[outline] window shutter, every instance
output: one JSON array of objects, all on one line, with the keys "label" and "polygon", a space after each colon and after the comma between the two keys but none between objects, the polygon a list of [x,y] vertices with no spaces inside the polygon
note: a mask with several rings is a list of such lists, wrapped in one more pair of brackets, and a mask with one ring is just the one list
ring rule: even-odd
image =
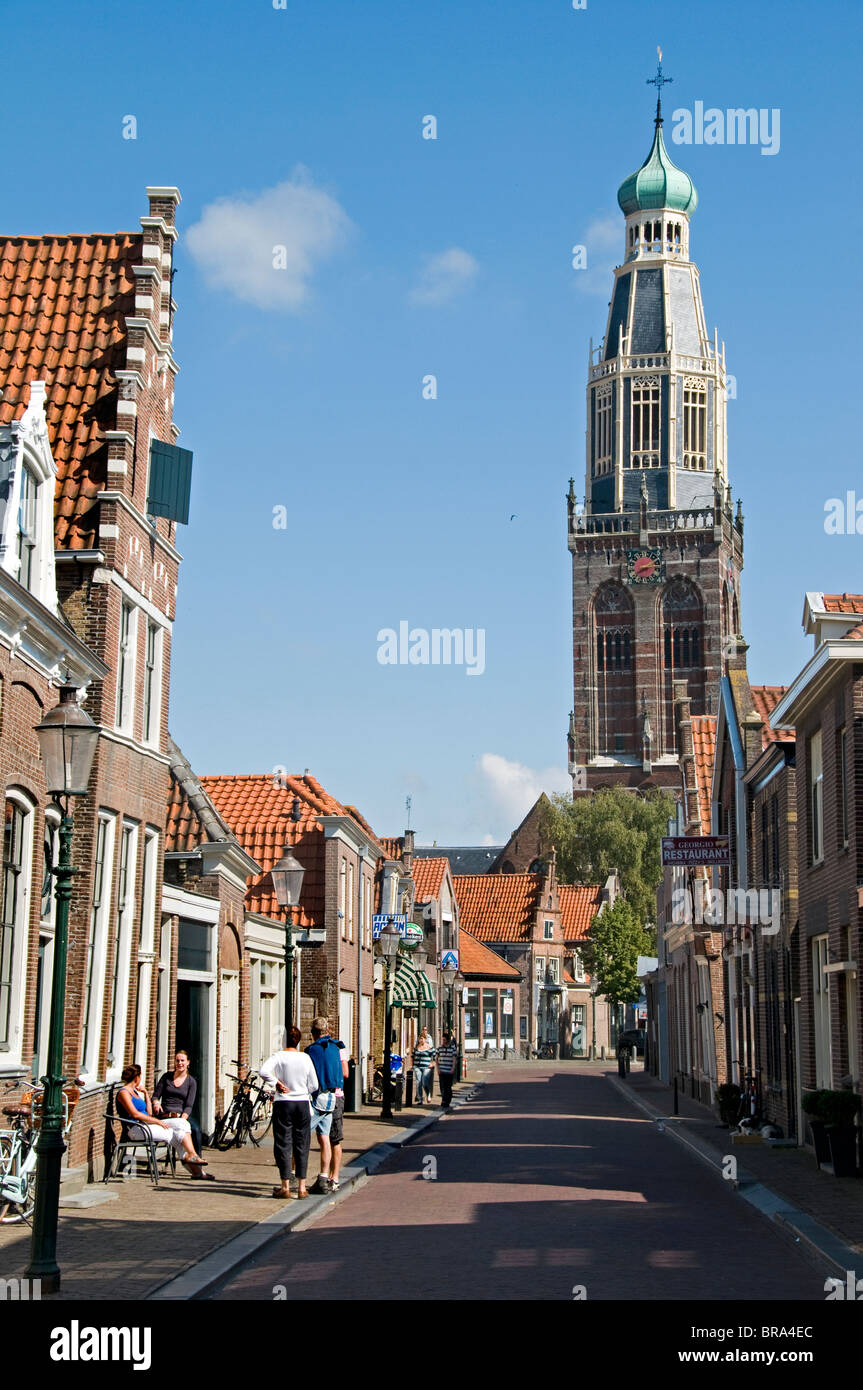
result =
[{"label": "window shutter", "polygon": [[154,439],[151,443],[147,510],[150,515],[188,524],[192,465],[193,455],[191,451]]}]

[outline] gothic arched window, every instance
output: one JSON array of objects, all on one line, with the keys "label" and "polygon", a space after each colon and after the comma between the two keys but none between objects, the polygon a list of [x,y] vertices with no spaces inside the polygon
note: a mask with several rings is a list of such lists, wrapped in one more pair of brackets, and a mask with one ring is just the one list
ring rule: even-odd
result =
[{"label": "gothic arched window", "polygon": [[703,714],[705,692],[703,603],[699,592],[689,579],[677,578],[670,581],[663,594],[661,608],[663,700],[663,753],[675,752],[673,705],[675,681],[686,681],[693,716]]},{"label": "gothic arched window", "polygon": [[610,582],[599,589],[594,599],[593,612],[595,667],[596,713],[594,740],[591,756],[638,754],[635,685],[634,609],[631,596],[620,583]]}]

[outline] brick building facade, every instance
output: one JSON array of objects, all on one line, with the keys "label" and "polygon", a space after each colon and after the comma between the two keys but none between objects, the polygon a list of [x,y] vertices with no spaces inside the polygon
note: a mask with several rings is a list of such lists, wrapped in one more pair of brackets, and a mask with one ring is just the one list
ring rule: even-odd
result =
[{"label": "brick building facade", "polygon": [[46,237],[8,237],[0,241],[0,313],[5,331],[0,361],[0,426],[12,427],[27,414],[27,386],[43,381],[47,438],[57,477],[24,472],[20,484],[30,489],[29,505],[20,507],[26,547],[35,543],[45,494],[54,494],[53,543],[59,615],[100,664],[86,688],[85,707],[101,730],[88,796],[76,805],[72,860],[78,866],[70,912],[64,1071],[82,1082],[70,1138],[70,1162],[92,1161],[101,1143],[105,1089],[155,1029],[156,943],[160,929],[165,810],[170,782],[167,723],[171,639],[178,583],[177,521],[187,521],[190,455],[176,448],[173,381],[171,273],[178,191],[151,187],[140,232]]}]

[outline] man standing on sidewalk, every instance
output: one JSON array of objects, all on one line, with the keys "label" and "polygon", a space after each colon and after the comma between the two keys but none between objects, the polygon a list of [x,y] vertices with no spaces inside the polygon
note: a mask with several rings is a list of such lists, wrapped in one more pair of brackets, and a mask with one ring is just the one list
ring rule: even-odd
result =
[{"label": "man standing on sidewalk", "polygon": [[329,1036],[327,1019],[319,1015],[312,1021],[311,1030],[314,1041],[307,1050],[316,1070],[322,1093],[334,1095],[334,1107],[317,1125],[312,1124],[318,1136],[321,1153],[321,1170],[313,1191],[319,1193],[338,1191],[343,1139],[344,1096],[343,1083],[348,1073],[348,1063],[344,1056],[344,1044]]},{"label": "man standing on sidewalk", "polygon": [[444,1108],[448,1108],[451,1103],[458,1055],[458,1047],[449,1030],[444,1030],[442,1043],[437,1052],[437,1058],[441,1096],[441,1101]]}]

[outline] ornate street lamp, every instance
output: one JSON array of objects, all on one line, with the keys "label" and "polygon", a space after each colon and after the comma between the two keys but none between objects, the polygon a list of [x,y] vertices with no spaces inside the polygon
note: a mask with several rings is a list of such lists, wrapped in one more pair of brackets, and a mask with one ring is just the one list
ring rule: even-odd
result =
[{"label": "ornate street lamp", "polygon": [[383,964],[385,973],[385,1038],[384,1045],[381,1119],[389,1120],[393,1119],[391,1065],[392,1001],[393,985],[396,963],[401,942],[401,935],[398,928],[392,921],[388,921],[382,928],[377,940],[377,948]]},{"label": "ornate street lamp", "polygon": [[452,1036],[454,1016],[454,1005],[453,992],[458,969],[456,965],[449,965],[440,969],[440,978],[445,988],[448,992],[447,1009],[447,1016],[448,1030]]},{"label": "ornate street lamp", "polygon": [[86,795],[100,729],[77,703],[78,689],[70,677],[60,689],[60,700],[36,728],[48,792],[60,812],[58,864],[50,870],[55,879],[56,914],[47,1064],[42,1105],[42,1122],[36,1148],[38,1156],[37,1180],[30,1262],[25,1276],[39,1280],[43,1292],[54,1293],[60,1289],[60,1271],[56,1257],[62,1156],[66,1149],[63,1137],[63,1053],[69,910],[75,869],[71,863],[71,845],[74,823],[70,810],[70,797]]},{"label": "ornate street lamp", "polygon": [[285,929],[285,1024],[286,1036],[294,1021],[294,965],[295,949],[293,937],[294,927],[294,911],[298,912],[305,870],[291,852],[290,844],[286,843],[281,857],[271,870],[273,889],[279,906],[287,910]]}]

